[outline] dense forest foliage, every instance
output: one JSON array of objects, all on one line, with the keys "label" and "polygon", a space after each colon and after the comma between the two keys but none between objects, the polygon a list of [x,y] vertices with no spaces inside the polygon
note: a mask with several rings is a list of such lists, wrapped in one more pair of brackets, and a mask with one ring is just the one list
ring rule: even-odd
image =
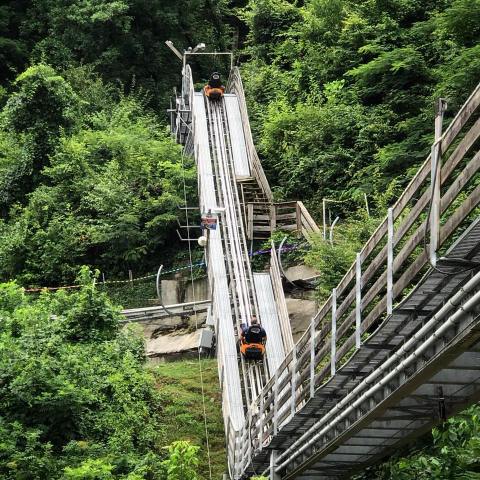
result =
[{"label": "dense forest foliage", "polygon": [[[183,368],[182,382],[190,382],[188,389],[165,371],[145,368],[144,345],[138,332],[120,327],[120,310],[112,305],[107,296],[96,289],[88,270],[83,270],[79,282],[84,286],[77,292],[69,294],[62,291],[55,294],[46,293],[34,301],[13,283],[0,284],[0,478],[7,480],[31,479],[94,480],[120,479],[193,480],[208,477],[208,465],[199,465],[198,448],[184,441],[174,442],[180,438],[192,440],[202,447],[205,440],[203,412],[197,385],[198,365]],[[223,430],[219,405],[212,400],[208,409],[211,431],[223,449]],[[217,396],[216,367],[212,362],[205,375],[209,380],[207,394]],[[225,467],[221,455],[216,461],[215,475],[219,476]],[[184,430],[177,428],[181,418],[184,423]],[[172,443],[168,449],[162,448],[168,443]]]},{"label": "dense forest foliage", "polygon": [[[97,268],[111,276],[125,277],[129,267],[140,273],[182,257],[174,235],[179,208],[186,200],[195,205],[195,170],[169,136],[165,112],[173,87],[179,84],[180,64],[163,43],[169,38],[181,49],[204,42],[209,50],[235,49],[240,60],[255,139],[276,198],[304,200],[318,219],[322,197],[338,200],[336,211],[345,220],[333,248],[319,241],[305,259],[323,271],[319,294],[332,289],[382,214],[426,156],[432,140],[434,100],[442,95],[448,102],[447,122],[480,79],[480,0],[161,0],[5,0],[0,6],[0,281],[17,280],[0,288],[0,475],[5,479],[40,478],[94,479],[115,478],[194,479],[198,461],[188,445],[173,445],[170,457],[159,448],[174,439],[159,434],[165,421],[160,412],[166,401],[155,389],[155,379],[145,368],[141,345],[135,335],[118,329],[118,310],[92,286],[85,271],[81,280],[86,286],[74,294],[41,295],[38,300],[26,299],[19,286],[52,286],[75,282],[81,265]],[[366,473],[364,478],[478,478],[479,438],[478,407],[435,431],[431,443],[416,445],[413,457],[400,456]],[[204,60],[196,63],[196,80],[202,81],[214,65]],[[365,194],[370,207],[370,216],[365,213]]]},{"label": "dense forest foliage", "polygon": [[480,2],[476,0],[403,0],[385,1],[313,0],[305,2],[290,2],[283,0],[252,0],[240,15],[249,27],[245,51],[248,59],[242,69],[250,103],[250,112],[264,163],[279,198],[302,198],[317,212],[324,196],[346,201],[347,212],[363,205],[366,192],[374,210],[378,206],[377,196],[389,188],[393,195],[404,184],[427,154],[433,135],[434,100],[441,95],[448,100],[450,119],[480,79],[480,30],[474,19],[480,14]]},{"label": "dense forest foliage", "polygon": [[[93,279],[86,269],[77,277],[81,265],[96,266],[111,277],[124,276],[130,267],[139,273],[174,258],[179,245],[174,240],[179,208],[186,196],[195,203],[195,172],[191,160],[182,157],[180,148],[171,140],[165,121],[164,108],[181,72],[177,60],[163,44],[167,38],[186,45],[203,40],[222,48],[224,26],[219,17],[224,4],[212,2],[50,1],[33,2],[9,1],[0,4],[0,281],[16,280],[0,285],[0,477],[7,480],[36,479],[88,480],[111,479],[197,480],[210,476],[206,460],[204,415],[197,386],[198,365],[182,365],[183,377],[177,378],[145,364],[144,347],[140,333],[120,328],[120,309],[93,285]],[[223,451],[224,443],[215,366],[212,362],[205,374],[209,399],[206,407],[212,436],[213,474],[218,478],[225,469]],[[28,298],[20,286],[63,285],[68,283],[83,284],[80,290]]]}]

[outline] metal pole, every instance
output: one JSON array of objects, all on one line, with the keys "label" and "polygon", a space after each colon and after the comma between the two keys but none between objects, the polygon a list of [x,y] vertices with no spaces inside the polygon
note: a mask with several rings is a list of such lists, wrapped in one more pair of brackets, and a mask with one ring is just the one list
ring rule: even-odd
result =
[{"label": "metal pole", "polygon": [[297,350],[296,352],[297,347],[295,344],[294,347],[292,351],[292,366],[291,393],[291,413],[292,417],[295,413],[296,405],[296,372]]},{"label": "metal pole", "polygon": [[361,292],[362,285],[361,284],[361,254],[357,252],[356,261],[356,308],[355,312],[356,318],[356,323],[355,338],[356,348],[359,349],[361,345]]},{"label": "metal pole", "polygon": [[275,470],[277,465],[277,457],[278,455],[276,450],[272,450],[271,452],[270,459],[270,469],[269,480],[281,480],[281,478],[279,474],[277,474]]},{"label": "metal pole", "polygon": [[336,287],[332,291],[332,314],[331,337],[331,376],[334,376],[336,372]]},{"label": "metal pole", "polygon": [[387,218],[388,226],[387,249],[387,313],[388,315],[392,314],[393,304],[393,241],[394,231],[393,212],[393,208],[389,208]]},{"label": "metal pole", "polygon": [[434,143],[431,149],[431,189],[432,187],[431,198],[430,227],[430,250],[429,254],[431,266],[436,266],[436,252],[438,248],[439,238],[440,214],[441,188],[441,142],[443,118],[447,105],[444,99],[440,98],[436,103],[435,130]]},{"label": "metal pole", "polygon": [[310,327],[310,398],[314,398],[315,380],[315,317],[312,317]]},{"label": "metal pole", "polygon": [[331,245],[333,246],[333,231],[335,226],[339,219],[339,217],[337,216],[331,225],[329,235],[329,240]]},{"label": "metal pole", "polygon": [[368,201],[366,193],[364,193],[364,196],[366,208],[367,216],[370,217],[370,214]]},{"label": "metal pole", "polygon": [[323,239],[326,240],[326,200],[324,197],[322,200],[322,204],[323,222]]}]

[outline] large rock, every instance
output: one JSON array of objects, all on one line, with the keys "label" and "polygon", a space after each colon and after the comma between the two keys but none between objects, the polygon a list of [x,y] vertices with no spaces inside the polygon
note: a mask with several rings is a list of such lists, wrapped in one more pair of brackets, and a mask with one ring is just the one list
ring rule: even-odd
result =
[{"label": "large rock", "polygon": [[285,273],[287,277],[290,281],[303,280],[308,280],[313,278],[318,277],[319,273],[312,268],[306,265],[298,265],[285,269]]},{"label": "large rock", "polygon": [[316,314],[318,308],[316,302],[313,300],[307,300],[295,298],[286,298],[287,307],[291,323],[294,340],[296,342],[300,336],[304,333],[307,328],[309,328],[312,317]]},{"label": "large rock", "polygon": [[189,352],[196,352],[199,340],[200,330],[198,330],[191,332],[182,332],[184,333],[177,332],[158,336],[154,338],[147,339],[146,344],[146,353],[149,358],[169,356],[176,356],[181,354],[185,354]]}]

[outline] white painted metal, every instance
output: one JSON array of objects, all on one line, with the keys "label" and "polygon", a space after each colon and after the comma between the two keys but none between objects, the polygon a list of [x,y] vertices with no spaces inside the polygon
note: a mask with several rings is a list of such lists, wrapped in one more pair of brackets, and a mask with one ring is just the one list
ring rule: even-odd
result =
[{"label": "white painted metal", "polygon": [[274,434],[275,436],[278,432],[278,402],[279,378],[279,371],[278,369],[275,373],[274,396],[274,416],[273,420],[274,428]]},{"label": "white painted metal", "polygon": [[251,167],[247,153],[246,142],[238,99],[236,95],[231,94],[227,94],[224,96],[225,106],[229,127],[232,150],[233,163],[236,177],[251,177]]},{"label": "white painted metal", "polygon": [[331,225],[329,233],[329,242],[333,247],[333,240],[334,228],[339,220],[339,219],[338,215],[334,220],[332,224]]},{"label": "white painted metal", "polygon": [[[217,355],[225,378],[223,382],[223,391],[224,413],[230,419],[233,430],[239,430],[244,422],[244,408],[237,357],[237,349],[230,302],[227,275],[225,265],[223,247],[219,229],[210,231],[208,246],[209,267],[209,279],[215,300],[213,309],[217,324],[216,328],[217,338]],[[201,211],[215,210],[217,206],[207,124],[207,120],[203,94],[195,94],[193,100],[193,123],[195,143],[195,153],[200,187],[200,205]],[[223,219],[218,222],[222,223]]]},{"label": "white painted metal", "polygon": [[[252,177],[251,155],[247,153],[247,141],[238,100],[235,95],[226,95],[222,102],[207,102],[202,93],[193,93],[190,70],[187,65],[185,69],[183,99],[188,98],[187,105],[191,105],[193,122],[191,135],[198,173],[200,204],[201,211],[221,210],[217,230],[210,231],[206,250],[212,301],[212,309],[217,337],[217,356],[223,396],[223,409],[227,439],[230,476],[236,478],[240,477],[243,467],[251,460],[252,452],[251,440],[257,444],[261,437],[248,440],[248,430],[244,429],[246,405],[248,409],[249,424],[254,417],[258,429],[263,432],[263,398],[253,404],[253,399],[258,399],[266,378],[276,371],[284,359],[286,347],[292,345],[291,330],[284,325],[285,319],[279,315],[276,298],[284,292],[274,292],[269,274],[252,274],[249,259],[236,180],[240,177]],[[268,333],[266,361],[261,365],[244,362],[237,354],[236,338],[241,324],[249,324],[253,314],[257,314]],[[259,175],[257,164],[255,175]],[[283,338],[286,331],[288,338]]]},{"label": "white painted metal", "polygon": [[265,328],[268,336],[267,342],[266,357],[268,364],[268,368],[270,372],[275,372],[278,368],[285,357],[285,352],[282,339],[282,334],[279,317],[276,306],[275,301],[271,278],[268,273],[254,273],[253,277],[258,300],[259,315],[262,326]]},{"label": "white painted metal", "polygon": [[296,404],[296,372],[297,354],[297,350],[296,345],[295,345],[292,352],[293,358],[292,357],[291,376],[291,397],[290,402],[291,414],[292,418],[295,414]]},{"label": "white painted metal", "polygon": [[314,398],[315,384],[315,327],[315,320],[313,316],[310,325],[310,398]]},{"label": "white painted metal", "polygon": [[393,209],[389,207],[387,217],[387,232],[388,230],[387,237],[387,314],[391,316],[393,309],[393,256],[394,228]]},{"label": "white painted metal", "polygon": [[336,304],[336,291],[335,287],[332,291],[332,300],[331,323],[331,376],[335,375],[336,371],[336,332],[337,328],[336,323],[336,314],[337,316],[336,309],[337,305]]},{"label": "white painted metal", "polygon": [[355,312],[356,317],[355,320],[355,340],[356,348],[359,349],[361,345],[361,317],[362,313],[361,300],[361,291],[362,287],[361,274],[361,257],[360,253],[357,253],[356,260],[356,282],[355,293],[356,297]]}]

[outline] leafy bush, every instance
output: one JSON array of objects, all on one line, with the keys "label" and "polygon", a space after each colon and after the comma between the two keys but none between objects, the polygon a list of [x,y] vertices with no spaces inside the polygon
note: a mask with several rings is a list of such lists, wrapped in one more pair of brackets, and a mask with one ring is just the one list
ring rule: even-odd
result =
[{"label": "leafy bush", "polygon": [[98,293],[84,271],[83,276],[85,286],[75,293],[43,294],[37,301],[30,301],[22,295],[21,289],[10,284],[1,286],[0,387],[0,446],[0,477],[7,479],[30,478],[61,478],[65,468],[67,478],[110,478],[101,475],[112,474],[111,478],[120,478],[120,474],[134,471],[152,454],[160,455],[158,445],[161,440],[161,398],[155,387],[153,376],[144,368],[143,341],[129,330],[120,330],[118,326],[119,312],[110,303],[104,294]]},{"label": "leafy bush", "polygon": [[168,448],[169,456],[162,464],[165,467],[167,480],[198,480],[197,470],[199,462],[197,456],[199,448],[191,445],[185,441],[178,441],[171,444]]},{"label": "leafy bush", "polygon": [[308,251],[305,256],[305,263],[315,269],[319,272],[318,287],[318,293],[320,300],[325,300],[331,294],[332,289],[336,287],[348,269],[355,260],[357,252],[359,252],[365,242],[369,237],[378,223],[377,219],[368,217],[366,214],[361,214],[360,218],[351,219],[335,228],[334,239],[333,245],[323,239],[320,235],[314,238],[311,250]]},{"label": "leafy bush", "polygon": [[447,120],[453,115],[479,81],[478,51],[479,29],[474,23],[479,1],[453,0],[445,2],[400,0],[393,2],[310,0],[302,3],[256,0],[250,0],[242,15],[249,28],[246,51],[251,55],[243,68],[249,106],[254,118],[252,124],[270,181],[284,194],[285,199],[302,199],[315,211],[323,197],[356,201],[365,193],[374,196],[385,190],[392,181],[400,178],[403,185],[428,154],[433,137],[434,100],[440,95],[447,97],[450,105]]}]

